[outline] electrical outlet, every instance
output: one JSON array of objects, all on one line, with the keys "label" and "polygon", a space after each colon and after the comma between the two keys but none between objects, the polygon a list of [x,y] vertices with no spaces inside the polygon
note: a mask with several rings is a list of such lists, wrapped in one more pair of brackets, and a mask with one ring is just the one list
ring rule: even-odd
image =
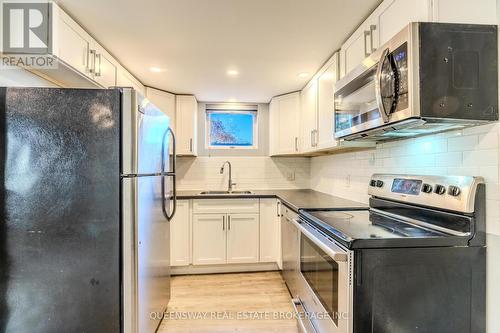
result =
[{"label": "electrical outlet", "polygon": [[286,172],[286,176],[287,180],[292,181],[296,180],[295,179],[295,172],[294,170],[290,170]]},{"label": "electrical outlet", "polygon": [[351,178],[350,175],[346,175],[344,178],[344,184],[346,188],[350,187]]}]

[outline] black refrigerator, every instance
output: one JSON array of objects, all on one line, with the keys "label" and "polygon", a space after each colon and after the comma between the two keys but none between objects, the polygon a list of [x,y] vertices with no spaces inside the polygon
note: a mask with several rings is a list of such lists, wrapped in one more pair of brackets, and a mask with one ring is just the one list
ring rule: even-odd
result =
[{"label": "black refrigerator", "polygon": [[169,222],[175,213],[175,141],[168,116],[131,88],[102,89],[0,88],[0,248],[0,332],[25,333],[40,332],[155,332],[170,298]]}]

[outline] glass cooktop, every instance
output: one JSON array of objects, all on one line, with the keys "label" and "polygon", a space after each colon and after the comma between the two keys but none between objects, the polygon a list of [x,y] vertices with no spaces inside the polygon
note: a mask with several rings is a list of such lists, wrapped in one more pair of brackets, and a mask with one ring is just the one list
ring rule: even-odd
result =
[{"label": "glass cooktop", "polygon": [[355,211],[302,211],[303,215],[326,233],[347,243],[354,242],[360,240],[401,240],[416,239],[439,238],[450,237],[450,235],[412,224],[368,210],[359,210]]}]

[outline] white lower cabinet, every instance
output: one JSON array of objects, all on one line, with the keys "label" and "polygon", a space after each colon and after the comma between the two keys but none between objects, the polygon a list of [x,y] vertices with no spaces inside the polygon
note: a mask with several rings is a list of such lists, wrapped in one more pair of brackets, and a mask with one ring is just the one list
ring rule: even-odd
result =
[{"label": "white lower cabinet", "polygon": [[227,216],[227,263],[255,263],[259,261],[259,214],[232,214]]},{"label": "white lower cabinet", "polygon": [[265,199],[260,199],[260,253],[259,262],[279,262],[280,260],[279,230],[280,216],[280,204],[278,200],[273,198]]},{"label": "white lower cabinet", "polygon": [[219,264],[234,263],[254,263],[259,261],[259,214],[193,214],[193,265],[200,265]]},{"label": "white lower cabinet", "polygon": [[191,262],[191,226],[190,220],[191,216],[190,211],[190,200],[177,200],[177,207],[175,217],[170,222],[170,266],[188,266]]},{"label": "white lower cabinet", "polygon": [[193,264],[196,265],[219,264],[226,264],[226,226],[226,214],[193,214]]}]

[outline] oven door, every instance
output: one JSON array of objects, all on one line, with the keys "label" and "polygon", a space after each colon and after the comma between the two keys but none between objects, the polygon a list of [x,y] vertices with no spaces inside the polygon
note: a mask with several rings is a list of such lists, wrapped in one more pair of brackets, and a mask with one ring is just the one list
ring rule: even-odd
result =
[{"label": "oven door", "polygon": [[322,234],[307,222],[294,220],[294,222],[300,231],[300,284],[298,298],[294,299],[294,304],[298,312],[303,311],[298,315],[302,327],[309,327],[313,329],[302,329],[307,332],[323,332],[346,333],[352,331],[351,315],[352,311],[352,287],[350,277],[350,273],[352,258],[352,253],[338,245]]},{"label": "oven door", "polygon": [[409,74],[410,60],[409,52],[411,48],[409,44],[410,25],[381,47],[356,68],[335,84],[335,138],[341,138],[413,117],[410,105],[411,100],[410,93],[410,78]]}]

